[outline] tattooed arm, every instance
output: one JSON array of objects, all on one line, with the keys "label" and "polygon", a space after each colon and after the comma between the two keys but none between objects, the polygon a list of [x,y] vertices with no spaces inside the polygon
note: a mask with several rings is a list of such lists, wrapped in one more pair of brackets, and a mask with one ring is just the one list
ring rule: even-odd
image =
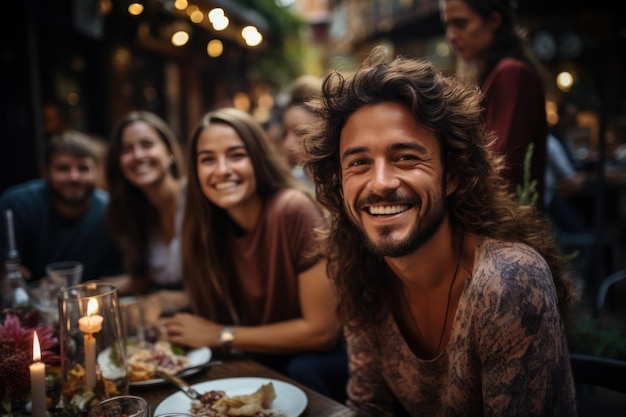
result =
[{"label": "tattooed arm", "polygon": [[384,365],[377,354],[378,350],[373,341],[364,334],[347,333],[347,340],[350,360],[349,365],[350,377],[347,388],[348,396],[348,405],[357,408],[364,415],[369,415],[379,417],[394,417],[393,408],[394,398],[383,377],[380,367]]},{"label": "tattooed arm", "polygon": [[475,278],[483,283],[480,300],[482,313],[479,340],[479,353],[482,364],[482,384],[484,416],[576,416],[572,378],[566,341],[558,310],[556,295],[551,274],[546,263],[536,252],[524,245],[511,245],[497,250],[488,250],[484,265],[480,266]]}]

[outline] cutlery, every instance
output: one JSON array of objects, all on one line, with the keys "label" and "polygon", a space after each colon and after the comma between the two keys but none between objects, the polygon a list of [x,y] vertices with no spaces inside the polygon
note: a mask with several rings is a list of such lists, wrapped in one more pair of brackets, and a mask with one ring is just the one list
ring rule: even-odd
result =
[{"label": "cutlery", "polygon": [[178,388],[191,399],[197,400],[200,398],[200,394],[187,382],[178,376],[169,374],[165,372],[158,370],[155,374],[166,381],[171,383]]},{"label": "cutlery", "polygon": [[203,368],[222,364],[222,361],[211,361],[206,363],[184,369],[175,374],[169,374],[160,370],[156,370],[156,376],[161,378],[166,381],[172,384],[178,388],[190,398],[196,400],[200,398],[201,394],[196,391],[191,385],[180,377],[182,375],[190,370],[202,369]]}]

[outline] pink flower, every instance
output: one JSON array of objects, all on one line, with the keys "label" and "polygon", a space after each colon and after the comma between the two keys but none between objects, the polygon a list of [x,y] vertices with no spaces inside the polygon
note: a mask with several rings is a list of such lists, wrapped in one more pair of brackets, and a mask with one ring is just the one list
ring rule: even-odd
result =
[{"label": "pink flower", "polygon": [[57,346],[58,340],[54,335],[54,330],[50,325],[42,323],[37,324],[33,327],[21,326],[20,317],[10,313],[5,316],[4,324],[0,323],[0,401],[14,401],[27,398],[30,391],[30,372],[29,367],[33,360],[33,341],[34,331],[36,331],[39,339],[43,363],[59,363],[60,358],[58,354],[51,350]]}]

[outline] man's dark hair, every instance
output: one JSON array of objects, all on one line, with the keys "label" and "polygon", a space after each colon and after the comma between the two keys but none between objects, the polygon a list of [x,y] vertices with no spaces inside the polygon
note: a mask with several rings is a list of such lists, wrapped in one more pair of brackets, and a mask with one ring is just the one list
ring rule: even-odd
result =
[{"label": "man's dark hair", "polygon": [[44,160],[45,164],[49,165],[54,155],[61,153],[66,153],[78,157],[87,157],[91,158],[99,165],[101,162],[101,151],[94,139],[79,131],[75,130],[67,130],[63,132],[53,135],[49,140],[46,145]]}]

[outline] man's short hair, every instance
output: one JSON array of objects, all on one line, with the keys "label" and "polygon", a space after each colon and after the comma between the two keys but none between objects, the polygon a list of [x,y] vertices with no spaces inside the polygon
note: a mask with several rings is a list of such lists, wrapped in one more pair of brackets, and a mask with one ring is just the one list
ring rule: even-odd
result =
[{"label": "man's short hair", "polygon": [[49,165],[53,156],[59,153],[66,153],[78,157],[88,157],[93,159],[97,165],[101,165],[104,146],[95,139],[79,131],[70,129],[52,136],[47,143],[45,154],[45,164]]}]

